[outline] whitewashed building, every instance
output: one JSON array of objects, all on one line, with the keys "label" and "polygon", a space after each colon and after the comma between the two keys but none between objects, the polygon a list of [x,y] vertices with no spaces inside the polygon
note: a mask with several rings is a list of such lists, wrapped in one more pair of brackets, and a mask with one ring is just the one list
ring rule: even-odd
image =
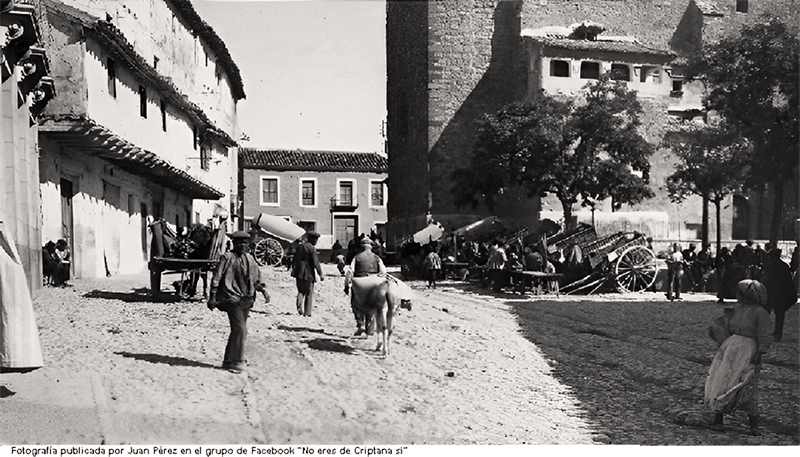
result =
[{"label": "whitewashed building", "polygon": [[56,90],[65,95],[47,107],[40,128],[40,172],[43,240],[67,239],[73,251],[73,275],[83,277],[137,273],[147,268],[150,242],[149,223],[162,218],[175,228],[213,220],[222,213],[236,214],[238,181],[235,147],[238,134],[236,103],[245,97],[240,73],[221,39],[198,15],[188,0],[119,1],[111,0],[46,0],[48,18],[51,28],[51,64]]}]

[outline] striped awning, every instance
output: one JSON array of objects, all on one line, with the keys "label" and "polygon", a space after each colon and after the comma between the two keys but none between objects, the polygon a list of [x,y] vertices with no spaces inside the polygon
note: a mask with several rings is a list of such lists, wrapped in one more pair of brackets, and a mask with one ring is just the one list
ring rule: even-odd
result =
[{"label": "striped awning", "polygon": [[123,139],[108,129],[89,119],[79,116],[70,117],[45,118],[40,121],[38,129],[39,134],[61,145],[86,152],[118,165],[122,169],[165,187],[173,189],[195,199],[216,200],[223,197],[223,193],[173,165],[156,154],[138,147]]}]

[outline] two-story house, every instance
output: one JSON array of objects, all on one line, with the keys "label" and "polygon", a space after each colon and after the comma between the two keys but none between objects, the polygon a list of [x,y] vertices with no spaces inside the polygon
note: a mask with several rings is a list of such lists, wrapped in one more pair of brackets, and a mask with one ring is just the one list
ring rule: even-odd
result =
[{"label": "two-story house", "polygon": [[148,225],[155,219],[164,219],[174,228],[205,222],[236,205],[237,169],[234,138],[238,138],[236,103],[245,97],[241,77],[220,37],[199,17],[188,0],[162,0],[149,2],[46,0],[51,37],[48,44],[56,90],[64,94],[44,112],[40,128],[40,175],[44,240],[65,238],[72,247],[74,276],[93,277],[143,271],[147,266],[150,235]]},{"label": "two-story house", "polygon": [[239,153],[242,211],[242,221],[252,220],[262,213],[283,217],[307,230],[313,230],[321,234],[317,247],[321,249],[328,249],[337,241],[346,248],[348,241],[362,233],[369,234],[372,230],[385,238],[385,225],[387,221],[387,189],[386,182],[388,166],[386,157],[373,153],[314,151],[263,150],[241,148]]}]

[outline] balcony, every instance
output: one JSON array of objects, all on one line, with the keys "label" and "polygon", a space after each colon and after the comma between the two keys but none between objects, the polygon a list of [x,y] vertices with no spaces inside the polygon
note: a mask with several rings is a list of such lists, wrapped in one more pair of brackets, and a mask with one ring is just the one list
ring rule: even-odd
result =
[{"label": "balcony", "polygon": [[356,197],[348,198],[342,198],[332,197],[330,200],[330,212],[351,212],[355,211],[358,207],[358,202]]}]

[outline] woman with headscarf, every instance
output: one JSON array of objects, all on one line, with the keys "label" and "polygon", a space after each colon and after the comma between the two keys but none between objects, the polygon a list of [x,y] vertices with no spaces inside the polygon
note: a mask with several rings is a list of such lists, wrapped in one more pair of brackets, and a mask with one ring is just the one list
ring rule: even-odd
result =
[{"label": "woman with headscarf", "polygon": [[763,285],[755,280],[743,280],[737,284],[737,302],[727,319],[727,330],[730,335],[720,346],[712,362],[706,382],[704,399],[705,403],[715,415],[712,427],[722,430],[723,424],[723,415],[736,410],[744,410],[748,415],[750,434],[759,435],[759,418],[757,389],[762,356],[768,349],[772,341],[772,322],[769,314],[764,307],[767,302],[767,292]]}]

